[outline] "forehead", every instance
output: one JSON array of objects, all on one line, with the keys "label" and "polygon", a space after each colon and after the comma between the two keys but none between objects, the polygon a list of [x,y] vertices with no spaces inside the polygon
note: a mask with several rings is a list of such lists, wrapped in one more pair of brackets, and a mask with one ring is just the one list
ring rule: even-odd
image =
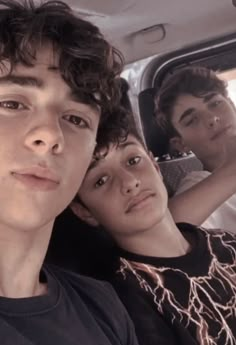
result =
[{"label": "forehead", "polygon": [[180,119],[184,112],[191,109],[192,110],[197,110],[207,105],[208,101],[215,97],[220,96],[220,95],[214,92],[209,92],[199,97],[188,94],[183,94],[178,96],[174,105],[172,113],[172,122],[175,123]]},{"label": "forehead", "polygon": [[49,66],[51,67],[58,68],[59,62],[59,56],[55,49],[53,49],[52,45],[48,44],[39,48],[37,51],[35,58],[36,65]]},{"label": "forehead", "polygon": [[[10,63],[7,59],[0,64],[0,86],[5,86],[10,85],[14,86],[29,87],[36,89],[46,90],[49,88],[56,90],[58,97],[53,98],[54,102],[59,101],[65,96],[71,101],[82,104],[87,108],[96,114],[100,116],[100,107],[95,103],[84,99],[83,95],[71,86],[70,83],[65,81],[59,68],[59,55],[55,49],[49,44],[39,48],[35,57],[32,61],[32,66],[26,66],[20,63],[15,65],[13,69],[11,69]],[[50,95],[48,92],[48,98]]]},{"label": "forehead", "polygon": [[204,104],[204,98],[207,94],[202,97],[198,97],[188,94],[182,94],[177,97],[174,107],[174,109],[179,108],[187,108],[193,105],[196,106],[200,106],[203,102]]},{"label": "forehead", "polygon": [[59,57],[55,50],[49,45],[45,45],[37,49],[37,52],[34,59],[32,59],[32,66],[27,66],[20,63],[16,64],[12,69],[11,71],[11,66],[9,60],[3,60],[1,64],[0,72],[0,76],[4,76],[9,74],[10,72],[19,74],[31,71],[33,72],[38,70],[38,71],[42,72],[43,71],[56,71],[59,73],[58,67],[59,65]]},{"label": "forehead", "polygon": [[127,139],[123,142],[122,141],[119,145],[115,144],[110,144],[108,148],[101,149],[98,154],[98,158],[97,159],[93,159],[89,167],[88,172],[97,170],[98,168],[103,166],[107,163],[111,162],[114,159],[119,158],[125,155],[126,151],[133,148],[133,149],[137,149],[142,150],[146,152],[146,151],[142,144],[132,135],[128,135]]}]

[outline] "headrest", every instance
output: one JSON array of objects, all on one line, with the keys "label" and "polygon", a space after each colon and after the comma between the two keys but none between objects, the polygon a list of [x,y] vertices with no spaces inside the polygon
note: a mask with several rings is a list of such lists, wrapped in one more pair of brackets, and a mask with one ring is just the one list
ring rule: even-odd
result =
[{"label": "headrest", "polygon": [[154,88],[148,88],[140,93],[138,98],[139,100],[139,106],[140,116],[143,128],[144,135],[148,149],[151,150],[154,155],[160,157],[168,153],[168,141],[163,131],[157,124],[154,115],[154,92],[155,94]]},{"label": "headrest", "polygon": [[163,181],[167,189],[168,195],[169,197],[173,196],[176,192],[178,188],[180,182],[186,175],[192,171],[198,171],[203,169],[202,163],[197,159],[195,155],[191,154],[187,156],[183,157],[166,161],[159,162],[159,166],[163,177]]}]

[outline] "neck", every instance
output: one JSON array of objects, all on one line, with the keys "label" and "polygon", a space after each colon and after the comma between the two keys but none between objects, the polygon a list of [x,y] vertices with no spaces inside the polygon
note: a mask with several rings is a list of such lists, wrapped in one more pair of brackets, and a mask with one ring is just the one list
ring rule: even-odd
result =
[{"label": "neck", "polygon": [[10,229],[0,225],[0,296],[15,298],[21,298],[30,297],[43,294],[46,292],[46,286],[40,283],[39,278],[40,272],[47,249],[52,229],[53,223],[51,223],[39,229],[31,231],[18,231],[15,229]]},{"label": "neck", "polygon": [[126,250],[137,254],[156,257],[178,257],[184,255],[190,251],[190,245],[183,236],[179,230],[176,226],[168,210],[166,214],[160,222],[149,229],[131,236],[123,238],[118,238],[117,242],[120,247]]},{"label": "neck", "polygon": [[222,166],[225,161],[225,156],[223,153],[222,155],[218,154],[217,157],[208,157],[203,159],[199,158],[200,161],[202,162],[204,170],[206,170],[210,172],[212,172],[219,168],[221,166]]}]

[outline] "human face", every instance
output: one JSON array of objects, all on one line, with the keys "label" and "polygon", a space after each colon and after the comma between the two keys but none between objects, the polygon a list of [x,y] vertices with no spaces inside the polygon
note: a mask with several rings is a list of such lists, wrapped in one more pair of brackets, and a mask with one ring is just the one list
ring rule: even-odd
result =
[{"label": "human face", "polygon": [[99,112],[87,105],[80,103],[69,87],[63,80],[57,68],[58,64],[57,57],[49,46],[38,50],[34,67],[28,67],[18,64],[9,75],[9,67],[6,60],[5,66],[0,75],[0,191],[0,230],[2,225],[15,229],[30,230],[44,226],[52,221],[71,201],[78,190],[92,157],[99,120]]},{"label": "human face", "polygon": [[207,93],[203,98],[195,97],[189,94],[183,94],[178,97],[172,112],[172,123],[174,127],[178,132],[185,145],[196,154],[196,155],[203,163],[210,159],[216,158],[218,161],[222,155],[222,151],[224,148],[224,143],[227,138],[236,134],[236,115],[235,108],[230,100],[222,95],[214,93]]},{"label": "human face", "polygon": [[167,194],[160,175],[159,171],[144,148],[135,137],[129,135],[126,141],[117,146],[110,146],[109,150],[106,156],[90,167],[87,173],[79,192],[79,196],[88,209],[93,218],[107,229],[115,239],[117,239],[128,234],[136,234],[148,230],[161,221],[165,215],[167,210]]}]

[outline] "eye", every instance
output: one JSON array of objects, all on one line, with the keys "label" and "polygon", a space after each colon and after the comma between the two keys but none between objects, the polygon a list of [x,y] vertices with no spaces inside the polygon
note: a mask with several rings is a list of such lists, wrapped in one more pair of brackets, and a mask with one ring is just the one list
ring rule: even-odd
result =
[{"label": "eye", "polygon": [[17,101],[9,100],[5,101],[0,101],[0,108],[8,109],[13,110],[22,110],[28,108],[25,105]]},{"label": "eye", "polygon": [[198,121],[198,116],[192,116],[187,122],[186,120],[185,126],[190,126],[197,123]]},{"label": "eye", "polygon": [[65,119],[69,122],[76,126],[76,127],[83,128],[89,128],[89,123],[83,119],[79,116],[73,115],[65,115],[64,118]]},{"label": "eye", "polygon": [[209,105],[212,107],[216,107],[222,103],[222,101],[220,100],[216,100],[214,101]]},{"label": "eye", "polygon": [[134,156],[136,157],[131,157],[128,161],[128,165],[133,166],[131,165],[136,165],[140,162],[141,158],[140,156]]},{"label": "eye", "polygon": [[102,186],[107,182],[108,178],[108,176],[104,176],[100,178],[96,181],[95,186],[97,188],[101,187]]}]

